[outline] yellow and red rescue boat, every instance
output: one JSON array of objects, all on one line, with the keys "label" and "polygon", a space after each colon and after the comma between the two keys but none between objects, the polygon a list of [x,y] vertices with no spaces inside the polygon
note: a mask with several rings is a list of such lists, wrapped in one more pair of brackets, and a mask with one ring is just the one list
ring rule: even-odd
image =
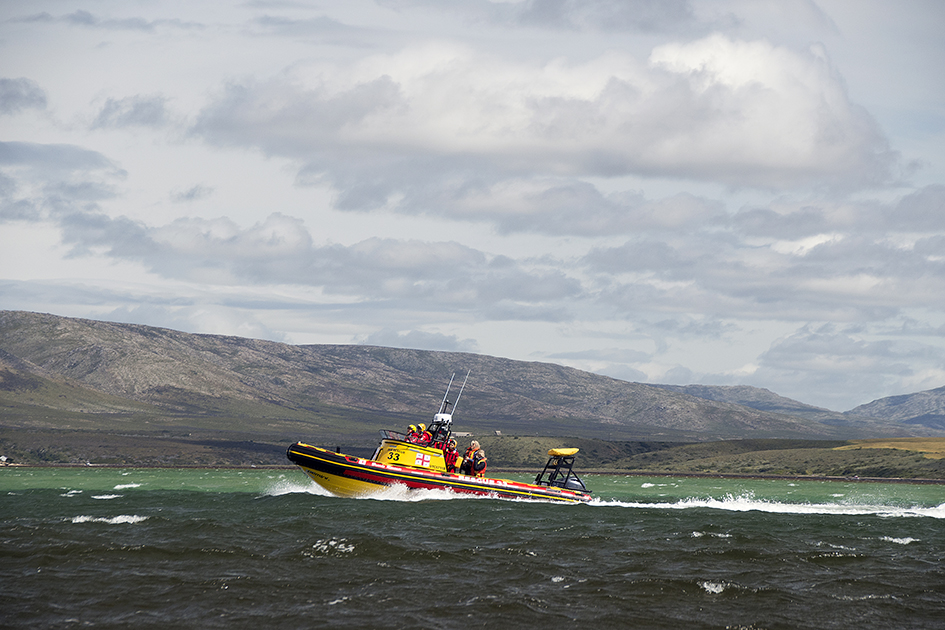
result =
[{"label": "yellow and red rescue boat", "polygon": [[[384,438],[373,459],[360,458],[299,442],[290,446],[287,452],[288,459],[297,465],[315,482],[333,494],[344,497],[359,497],[368,495],[385,486],[400,484],[412,489],[441,489],[463,494],[494,496],[498,498],[560,501],[572,503],[591,501],[591,495],[569,465],[578,449],[552,449],[549,453],[549,462],[534,484],[505,479],[473,476],[446,472],[441,450]],[[387,463],[388,456],[393,456],[391,460],[399,463]]]},{"label": "yellow and red rescue boat", "polygon": [[447,490],[455,493],[486,496],[508,499],[542,500],[574,503],[591,501],[591,494],[572,468],[577,448],[552,449],[548,452],[549,458],[544,470],[536,477],[534,484],[504,479],[448,472],[442,447],[450,441],[452,414],[449,413],[449,387],[429,429],[432,438],[430,446],[411,442],[406,434],[388,430],[381,431],[381,441],[371,459],[352,456],[300,442],[291,445],[287,451],[287,458],[297,465],[315,482],[333,494],[344,497],[359,497],[369,495],[384,487],[399,484],[411,489]]}]

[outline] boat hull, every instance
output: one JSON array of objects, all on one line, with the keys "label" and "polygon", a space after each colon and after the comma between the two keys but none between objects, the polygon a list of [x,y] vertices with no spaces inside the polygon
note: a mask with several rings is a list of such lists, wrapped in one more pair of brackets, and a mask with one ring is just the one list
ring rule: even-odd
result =
[{"label": "boat hull", "polygon": [[412,489],[434,489],[447,490],[458,493],[503,498],[577,503],[590,501],[590,494],[560,488],[541,486],[509,480],[430,471],[379,462],[369,459],[360,458],[297,442],[287,449],[287,458],[297,465],[315,482],[333,494],[344,497],[359,497],[374,493],[385,486],[400,484]]}]

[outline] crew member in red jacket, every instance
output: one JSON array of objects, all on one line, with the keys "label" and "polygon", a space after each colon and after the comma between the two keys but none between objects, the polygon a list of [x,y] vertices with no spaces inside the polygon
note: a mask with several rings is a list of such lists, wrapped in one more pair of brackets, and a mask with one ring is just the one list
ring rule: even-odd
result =
[{"label": "crew member in red jacket", "polygon": [[429,446],[432,442],[433,438],[432,434],[427,430],[426,425],[422,423],[418,425],[418,431],[419,435],[418,444],[425,446]]},{"label": "crew member in red jacket", "polygon": [[445,464],[447,472],[452,473],[456,472],[457,468],[457,461],[459,454],[457,448],[456,440],[451,438],[443,449]]}]

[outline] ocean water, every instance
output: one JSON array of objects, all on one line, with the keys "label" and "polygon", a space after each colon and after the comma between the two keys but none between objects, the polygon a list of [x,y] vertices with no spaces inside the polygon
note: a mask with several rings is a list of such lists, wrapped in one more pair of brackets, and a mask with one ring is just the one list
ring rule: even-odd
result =
[{"label": "ocean water", "polygon": [[928,485],[584,475],[598,499],[589,505],[569,505],[458,497],[444,492],[411,493],[394,487],[366,500],[329,497],[297,470],[85,469],[0,468],[0,628],[328,628],[537,628],[542,627],[637,628],[945,628],[945,485]]}]

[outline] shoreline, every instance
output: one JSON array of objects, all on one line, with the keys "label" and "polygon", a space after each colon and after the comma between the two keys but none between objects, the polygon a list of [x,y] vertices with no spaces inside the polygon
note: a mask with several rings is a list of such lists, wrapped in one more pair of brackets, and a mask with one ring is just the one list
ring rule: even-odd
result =
[{"label": "shoreline", "polygon": [[[810,481],[857,483],[884,483],[930,485],[945,485],[945,479],[888,477],[852,477],[813,475],[776,475],[744,473],[707,473],[679,472],[602,469],[590,469],[578,471],[580,475],[609,475],[647,477],[673,477],[723,479]],[[81,464],[67,463],[33,464],[7,463],[0,465],[0,469],[50,468],[115,469],[160,469],[177,470],[182,469],[205,470],[295,470],[296,465],[266,464],[244,466],[234,465],[177,465],[173,466],[155,465],[101,464]],[[541,469],[529,469],[497,467],[491,470],[496,473],[537,474]]]}]

